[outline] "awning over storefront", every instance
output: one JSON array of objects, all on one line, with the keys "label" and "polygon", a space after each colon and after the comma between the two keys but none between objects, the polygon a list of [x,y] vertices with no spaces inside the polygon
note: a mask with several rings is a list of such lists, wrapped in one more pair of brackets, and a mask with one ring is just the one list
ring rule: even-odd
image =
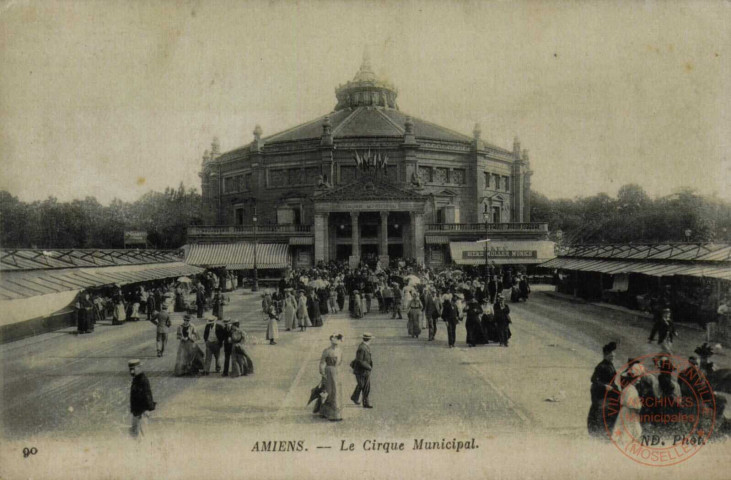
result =
[{"label": "awning over storefront", "polygon": [[600,259],[589,259],[560,257],[553,259],[541,265],[540,267],[595,272],[612,274],[627,273],[638,273],[657,277],[678,275],[717,278],[731,281],[731,267],[720,265],[684,264],[677,262],[655,262],[649,261],[637,262]]},{"label": "awning over storefront", "polygon": [[[491,264],[537,264],[542,263],[554,257],[554,242],[548,241],[516,241],[495,241],[487,242],[487,261]],[[484,265],[486,250],[484,243],[470,242],[449,242],[452,261],[461,265]]]},{"label": "awning over storefront", "polygon": [[[252,269],[254,265],[254,244],[247,242],[224,244],[197,244],[191,245],[186,258],[186,263],[204,267],[225,267],[229,269]],[[291,266],[291,258],[288,244],[258,243],[256,250],[257,269],[283,269]]]},{"label": "awning over storefront", "polygon": [[200,268],[180,262],[169,262],[138,265],[130,265],[107,267],[50,269],[18,271],[8,271],[0,273],[0,300],[12,300],[69,291],[114,284],[124,285],[134,283],[196,274],[202,271]]}]

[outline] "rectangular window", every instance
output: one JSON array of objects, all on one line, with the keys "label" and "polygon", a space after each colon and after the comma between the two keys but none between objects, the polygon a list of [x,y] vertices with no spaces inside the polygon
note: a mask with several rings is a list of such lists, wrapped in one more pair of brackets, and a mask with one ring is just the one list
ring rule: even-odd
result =
[{"label": "rectangular window", "polygon": [[224,179],[224,193],[231,193],[235,191],[234,188],[234,177],[227,177],[225,178]]},{"label": "rectangular window", "polygon": [[505,178],[504,176],[504,187],[505,191],[510,191],[510,177],[506,176]]},{"label": "rectangular window", "polygon": [[500,183],[501,178],[500,175],[494,174],[493,175],[493,179],[494,189],[499,191],[501,182]]},{"label": "rectangular window", "polygon": [[451,183],[459,185],[462,185],[466,183],[465,174],[465,170],[463,169],[456,169],[452,170],[452,179]]},{"label": "rectangular window", "polygon": [[240,207],[235,209],[235,225],[243,225],[244,221],[244,208]]},{"label": "rectangular window", "polygon": [[432,171],[431,167],[421,167],[420,165],[419,170],[419,174],[421,181],[427,183],[431,183],[432,181]]},{"label": "rectangular window", "polygon": [[488,189],[490,188],[490,184],[491,174],[488,172],[484,172],[485,188]]},{"label": "rectangular window", "polygon": [[434,182],[443,184],[448,183],[449,176],[448,174],[448,170],[449,169],[445,168],[438,167],[434,169]]},{"label": "rectangular window", "polygon": [[306,180],[305,183],[309,185],[317,185],[320,175],[320,171],[321,173],[320,167],[308,167],[305,172],[305,176]]},{"label": "rectangular window", "polygon": [[252,174],[249,173],[244,176],[244,189],[247,191],[251,190],[252,186],[251,185]]}]

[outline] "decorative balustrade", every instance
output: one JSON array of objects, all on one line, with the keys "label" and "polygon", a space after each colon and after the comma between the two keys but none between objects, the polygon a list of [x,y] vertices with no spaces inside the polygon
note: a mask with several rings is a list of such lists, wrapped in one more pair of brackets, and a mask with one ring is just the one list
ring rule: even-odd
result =
[{"label": "decorative balustrade", "polygon": [[509,223],[447,223],[427,224],[426,228],[426,232],[491,232],[495,231],[506,232],[548,232],[548,223],[519,223],[511,222]]},{"label": "decorative balustrade", "polygon": [[[232,225],[230,226],[210,225],[208,226],[188,226],[188,236],[202,236],[241,235],[254,235],[254,225]],[[258,225],[255,232],[259,235],[276,234],[312,234],[312,225],[280,224],[275,225]]]}]

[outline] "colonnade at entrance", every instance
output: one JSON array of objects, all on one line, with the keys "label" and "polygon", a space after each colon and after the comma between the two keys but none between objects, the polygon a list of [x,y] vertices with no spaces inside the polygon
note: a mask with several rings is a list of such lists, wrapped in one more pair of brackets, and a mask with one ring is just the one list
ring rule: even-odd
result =
[{"label": "colonnade at entrance", "polygon": [[414,258],[420,263],[424,263],[424,222],[423,213],[416,211],[390,210],[362,211],[342,211],[316,212],[314,216],[314,246],[315,262],[333,260],[342,260],[359,261],[365,258],[378,257],[384,265],[390,257]]}]

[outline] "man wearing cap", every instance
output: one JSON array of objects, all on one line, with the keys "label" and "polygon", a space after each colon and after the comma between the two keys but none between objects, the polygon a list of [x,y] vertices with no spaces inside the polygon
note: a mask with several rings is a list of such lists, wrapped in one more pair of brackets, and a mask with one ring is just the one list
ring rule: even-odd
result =
[{"label": "man wearing cap", "polygon": [[357,351],[355,360],[351,364],[357,381],[357,385],[350,399],[356,404],[359,404],[360,393],[362,393],[364,408],[373,408],[369,401],[370,387],[370,377],[373,365],[369,343],[374,336],[369,333],[364,333],[362,337],[363,341],[359,346]]},{"label": "man wearing cap", "polygon": [[165,347],[167,343],[168,334],[171,323],[170,315],[168,311],[168,305],[164,303],[160,312],[155,312],[151,319],[152,323],[156,325],[156,334],[157,356],[161,357],[163,356]]},{"label": "man wearing cap", "polygon": [[[591,379],[591,405],[587,421],[588,431],[591,436],[608,439],[607,430],[611,431],[616,416],[609,416],[610,409],[605,409],[605,399],[609,400],[609,394],[613,392],[617,388],[611,383],[617,373],[613,363],[617,346],[616,342],[611,342],[603,346],[603,351],[604,359],[596,366]],[[607,423],[605,428],[605,418]]]},{"label": "man wearing cap", "polygon": [[216,318],[212,316],[208,316],[203,336],[206,347],[205,361],[204,366],[204,375],[208,375],[210,370],[212,359],[215,358],[215,368],[217,373],[221,371],[220,362],[220,351],[226,336],[226,332],[224,327],[216,322]]},{"label": "man wearing cap", "polygon": [[137,359],[129,360],[128,365],[130,374],[133,378],[130,393],[130,410],[133,417],[130,432],[133,437],[137,437],[144,436],[144,426],[148,411],[155,410],[156,402],[154,402],[149,381],[144,373],[141,369],[141,362]]},{"label": "man wearing cap", "polygon": [[227,318],[223,321],[224,325],[224,337],[223,341],[224,355],[224,361],[223,372],[222,376],[228,376],[231,357],[233,346],[232,333],[233,335],[233,326],[230,319]]}]

